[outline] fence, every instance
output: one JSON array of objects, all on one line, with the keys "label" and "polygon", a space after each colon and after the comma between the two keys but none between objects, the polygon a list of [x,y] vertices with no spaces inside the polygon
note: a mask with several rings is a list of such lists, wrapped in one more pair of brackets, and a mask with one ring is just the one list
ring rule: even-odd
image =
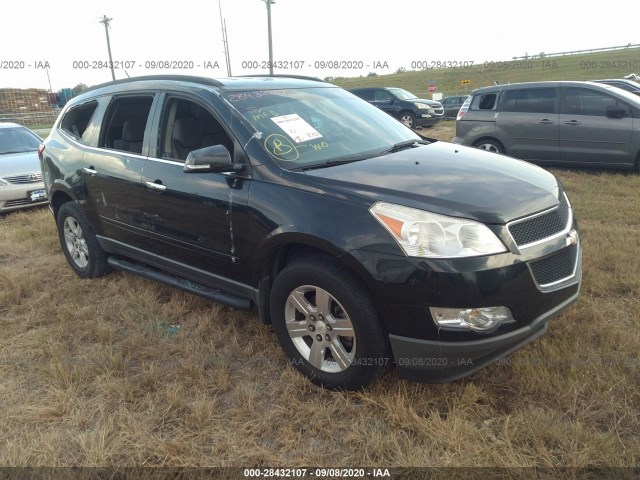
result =
[{"label": "fence", "polygon": [[38,89],[32,88],[28,89],[2,88],[0,91],[0,122],[15,122],[30,127],[52,125],[57,117],[61,108],[68,100],[74,96],[73,91],[69,89],[56,93],[51,93],[44,89]]},{"label": "fence", "polygon": [[629,43],[628,45],[622,46],[607,47],[592,49],[570,51],[553,53],[546,53],[542,52],[536,55],[528,55],[516,57],[513,57],[514,60],[527,60],[561,56],[582,54],[598,52],[603,52],[621,50],[640,47],[640,44],[633,44]]}]

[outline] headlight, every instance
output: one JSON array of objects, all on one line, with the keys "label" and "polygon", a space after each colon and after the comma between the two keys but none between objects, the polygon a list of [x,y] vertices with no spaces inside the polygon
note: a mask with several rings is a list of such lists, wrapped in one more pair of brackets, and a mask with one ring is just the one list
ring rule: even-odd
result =
[{"label": "headlight", "polygon": [[0,180],[0,186],[6,186],[7,184],[6,182],[1,179]]},{"label": "headlight", "polygon": [[421,103],[414,103],[415,106],[420,109],[428,110],[432,110],[432,108],[430,105]]},{"label": "headlight", "polygon": [[372,214],[390,233],[408,256],[432,258],[461,258],[495,254],[507,251],[503,243],[484,224],[470,220],[446,216],[390,203],[378,202],[369,209]]}]

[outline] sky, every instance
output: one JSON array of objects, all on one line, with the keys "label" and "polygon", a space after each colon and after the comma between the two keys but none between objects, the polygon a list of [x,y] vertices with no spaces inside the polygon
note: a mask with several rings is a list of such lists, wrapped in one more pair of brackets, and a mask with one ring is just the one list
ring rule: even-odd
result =
[{"label": "sky", "polygon": [[[389,2],[362,0],[278,0],[271,6],[275,73],[328,77],[393,73],[401,67],[411,71],[421,62],[447,62],[456,63],[506,60],[519,56],[640,43],[634,23],[611,21],[608,12],[623,12],[626,19],[640,19],[640,3],[612,0],[596,8],[590,4],[553,0],[427,2],[423,0],[396,0]],[[129,0],[62,0],[56,1],[11,1],[11,11],[4,9],[0,24],[0,87],[59,89],[83,83],[91,85],[111,80],[104,26],[99,22],[103,15],[112,18],[109,34],[116,78],[167,73],[227,77],[218,0],[152,2]],[[219,0],[227,29],[232,75],[268,73],[267,12],[264,0]]]}]

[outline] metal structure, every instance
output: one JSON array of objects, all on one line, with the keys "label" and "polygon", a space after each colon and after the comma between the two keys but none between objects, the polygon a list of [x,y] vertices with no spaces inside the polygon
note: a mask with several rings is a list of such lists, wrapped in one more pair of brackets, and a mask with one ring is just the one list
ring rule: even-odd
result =
[{"label": "metal structure", "polygon": [[268,26],[268,37],[269,59],[269,74],[273,76],[273,60],[272,37],[271,14],[271,4],[275,4],[275,0],[261,0],[265,2],[267,8]]},{"label": "metal structure", "polygon": [[115,76],[110,45],[109,33],[108,30],[110,26],[109,24],[112,18],[108,18],[104,14],[102,19],[99,23],[104,24],[105,28],[106,37],[108,52],[110,67],[112,76],[112,80],[116,81],[115,80]]},{"label": "metal structure", "polygon": [[226,21],[223,17],[221,7],[221,0],[218,0],[221,24],[222,35],[223,39],[223,45],[227,70],[227,76],[230,77],[232,76],[230,59],[228,39],[227,34]]}]

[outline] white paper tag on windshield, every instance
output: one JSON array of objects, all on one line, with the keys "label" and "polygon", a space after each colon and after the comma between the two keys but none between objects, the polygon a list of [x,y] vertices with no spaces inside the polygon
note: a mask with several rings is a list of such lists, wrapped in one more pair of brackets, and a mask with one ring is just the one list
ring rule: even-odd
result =
[{"label": "white paper tag on windshield", "polygon": [[272,117],[271,120],[275,123],[292,138],[294,142],[299,143],[310,140],[320,138],[322,137],[322,135],[297,114],[289,114],[276,117]]}]

